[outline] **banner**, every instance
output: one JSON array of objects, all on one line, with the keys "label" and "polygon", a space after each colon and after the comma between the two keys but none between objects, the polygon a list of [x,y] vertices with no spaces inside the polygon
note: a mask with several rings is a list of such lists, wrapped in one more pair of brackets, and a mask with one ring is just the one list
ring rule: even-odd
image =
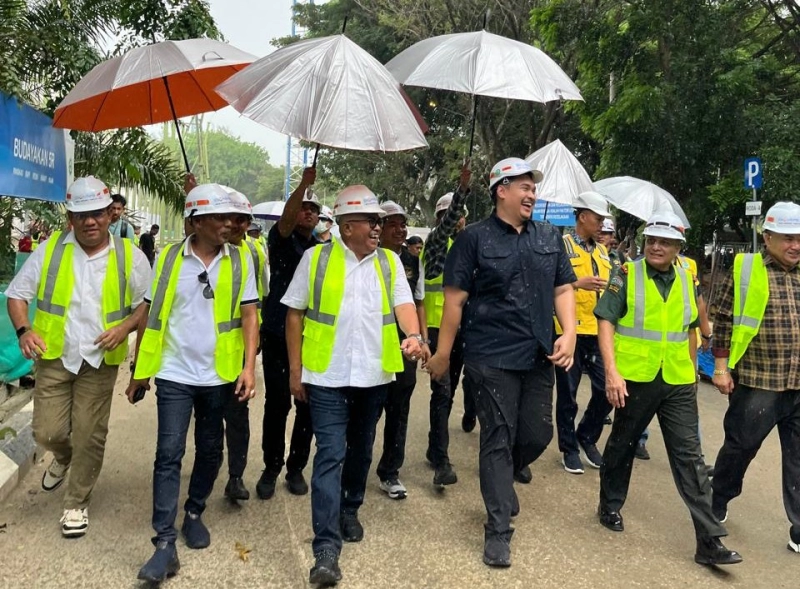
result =
[{"label": "banner", "polygon": [[0,195],[60,202],[64,202],[67,187],[68,171],[64,130],[52,128],[52,120],[44,114],[8,95],[0,93]]},{"label": "banner", "polygon": [[532,218],[536,221],[546,221],[557,226],[571,227],[575,225],[574,209],[571,205],[549,202],[537,198]]}]

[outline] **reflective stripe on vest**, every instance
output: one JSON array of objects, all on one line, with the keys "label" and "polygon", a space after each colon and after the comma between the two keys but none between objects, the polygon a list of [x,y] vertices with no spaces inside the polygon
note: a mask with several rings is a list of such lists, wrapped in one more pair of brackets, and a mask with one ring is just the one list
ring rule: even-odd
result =
[{"label": "reflective stripe on vest", "polygon": [[[238,248],[230,247],[230,256],[232,276],[232,293],[238,293],[242,290],[243,278],[243,271],[242,260]],[[219,321],[217,324],[217,330],[219,334],[227,333],[242,328],[242,321],[241,317],[235,317],[237,309],[241,300],[241,295],[238,297],[235,295],[231,297],[230,314],[231,319],[227,321]]]},{"label": "reflective stripe on vest", "polygon": [[729,368],[734,368],[758,333],[765,313],[769,298],[769,280],[766,268],[763,263],[763,257],[759,254],[739,254],[734,258],[733,273],[733,281],[734,297],[732,313],[733,317],[730,352],[728,363]]},{"label": "reflective stripe on vest", "polygon": [[119,300],[118,310],[106,313],[106,324],[122,321],[132,313],[132,309],[130,304],[126,304],[126,295],[128,287],[128,276],[125,270],[126,268],[126,250],[125,245],[122,239],[116,236],[112,236],[115,246],[114,250],[116,261],[116,266],[118,270],[122,268],[122,272],[118,272]]},{"label": "reflective stripe on vest", "polygon": [[173,271],[177,257],[182,253],[183,243],[169,247],[166,252],[162,253],[163,263],[157,273],[157,281],[149,311],[146,327],[155,331],[161,331],[163,327],[163,322],[161,317],[162,311],[166,298],[166,293]]},{"label": "reflective stripe on vest", "polygon": [[64,243],[69,233],[65,232],[57,239],[50,263],[45,270],[46,274],[45,285],[43,296],[37,300],[37,308],[50,314],[62,317],[66,316],[66,306],[53,304],[53,297],[56,285],[58,273],[61,266],[66,247]]},{"label": "reflective stripe on vest", "polygon": [[695,366],[691,359],[689,339],[689,327],[698,315],[696,301],[693,293],[691,280],[683,268],[675,268],[675,279],[665,301],[654,280],[649,278],[644,260],[627,263],[627,312],[617,323],[614,344],[617,368],[624,379],[635,382],[651,382],[661,370],[663,380],[668,384],[679,385],[694,383],[696,378]]},{"label": "reflective stripe on vest", "polygon": [[[442,320],[444,300],[443,276],[444,272],[443,271],[433,279],[424,279],[424,284],[425,292],[423,302],[426,314],[427,326],[433,328],[439,328]],[[425,255],[424,248],[421,253],[423,265],[423,279],[424,277]],[[447,248],[448,253],[454,242],[452,239],[448,239]]]}]

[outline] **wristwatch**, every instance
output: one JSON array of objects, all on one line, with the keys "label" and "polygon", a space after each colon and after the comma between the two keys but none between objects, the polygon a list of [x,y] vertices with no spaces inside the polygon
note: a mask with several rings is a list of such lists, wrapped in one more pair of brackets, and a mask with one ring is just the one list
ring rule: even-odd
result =
[{"label": "wristwatch", "polygon": [[427,342],[422,338],[421,334],[410,334],[406,337],[416,339],[420,345],[421,345]]},{"label": "wristwatch", "polygon": [[701,333],[701,335],[702,339],[707,340],[711,340],[713,336],[713,334],[710,334],[707,336]]},{"label": "wristwatch", "polygon": [[16,330],[16,335],[19,340],[23,335],[29,331],[30,331],[30,327],[28,326],[22,326]]}]

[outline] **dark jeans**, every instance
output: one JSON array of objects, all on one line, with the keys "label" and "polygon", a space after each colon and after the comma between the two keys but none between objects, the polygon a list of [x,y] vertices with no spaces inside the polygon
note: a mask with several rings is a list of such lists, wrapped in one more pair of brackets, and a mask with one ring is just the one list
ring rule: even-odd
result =
[{"label": "dark jeans", "polygon": [[[449,419],[455,394],[463,365],[463,343],[459,333],[454,340],[450,358],[450,365],[448,374],[439,381],[431,380],[430,421],[429,441],[427,455],[434,466],[438,467],[449,462],[448,450],[449,446]],[[429,328],[430,347],[432,354],[436,353],[438,341],[439,328]]]},{"label": "dark jeans", "polygon": [[526,371],[503,370],[469,362],[465,367],[465,378],[475,399],[478,418],[481,426],[479,463],[481,491],[487,512],[486,535],[511,536],[510,518],[514,499],[513,473],[528,465],[541,455],[552,438],[552,391],[554,380],[552,364],[541,354],[533,369]]},{"label": "dark jeans", "polygon": [[680,495],[690,512],[694,524],[697,537],[718,537],[727,535],[726,530],[713,515],[711,507],[711,487],[703,459],[698,433],[698,413],[696,399],[696,385],[670,385],[663,382],[660,371],[653,381],[646,383],[626,382],[628,396],[625,401],[625,407],[616,409],[612,430],[603,455],[604,463],[600,471],[600,506],[609,511],[621,511],[627,496],[637,443],[642,433],[654,416],[658,416],[674,481]]},{"label": "dark jeans", "polygon": [[233,392],[227,397],[224,412],[225,436],[228,452],[228,471],[229,477],[242,477],[246,468],[250,436],[249,411],[248,402],[240,402]]},{"label": "dark jeans", "polygon": [[[557,396],[556,401],[556,419],[559,447],[561,453],[579,453],[579,445],[589,445],[596,444],[602,433],[604,420],[613,409],[606,399],[605,384],[605,374],[597,338],[590,335],[578,335],[573,366],[567,371],[556,366],[555,371]],[[579,425],[575,429],[575,420],[578,408],[577,399],[577,392],[584,370],[588,373],[591,383],[591,397]]]},{"label": "dark jeans", "polygon": [[725,504],[741,494],[745,473],[767,435],[777,426],[782,456],[782,478],[784,507],[791,525],[790,531],[793,541],[800,542],[800,390],[777,392],[756,389],[739,384],[730,397],[729,406],[724,419],[725,441],[717,456],[713,484],[714,502]]},{"label": "dark jeans", "polygon": [[233,394],[234,383],[215,386],[193,386],[160,379],[155,379],[156,388],[158,423],[158,436],[153,478],[153,513],[152,522],[156,535],[153,539],[154,544],[163,539],[173,544],[178,536],[175,528],[180,490],[180,476],[182,459],[185,453],[187,434],[193,410],[195,415],[195,458],[188,491],[188,497],[183,509],[199,515],[203,513],[206,500],[211,493],[221,465],[223,449],[223,412],[226,398]]},{"label": "dark jeans", "polygon": [[387,385],[368,388],[329,388],[306,384],[317,450],[314,459],[311,483],[312,523],[314,534],[312,545],[314,555],[326,550],[332,550],[339,554],[342,546],[339,522],[341,512],[356,513],[363,502],[369,470],[371,465],[376,426],[386,397]]},{"label": "dark jeans", "polygon": [[[262,451],[266,471],[275,477],[279,475],[284,465],[286,425],[292,399],[289,384],[289,362],[285,339],[270,333],[261,333],[262,358],[265,381],[265,405],[262,428]],[[308,403],[295,401],[295,417],[288,459],[285,463],[288,472],[302,471],[308,463],[312,438],[311,419]]]},{"label": "dark jeans", "polygon": [[383,452],[377,467],[377,474],[381,481],[397,478],[404,461],[410,401],[416,382],[417,362],[404,359],[404,372],[396,374],[396,380],[388,385],[385,406]]}]

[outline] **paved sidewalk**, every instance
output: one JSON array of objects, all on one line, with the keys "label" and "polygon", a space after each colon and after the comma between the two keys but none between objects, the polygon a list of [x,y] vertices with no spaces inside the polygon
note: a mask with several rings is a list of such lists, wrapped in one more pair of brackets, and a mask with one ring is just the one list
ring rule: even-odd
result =
[{"label": "paved sidewalk", "polygon": [[[429,388],[427,376],[420,373],[420,382],[413,398],[406,463],[401,476],[410,493],[405,501],[391,501],[379,491],[373,468],[361,517],[366,535],[362,543],[345,545],[341,561],[344,578],[341,588],[602,588],[796,588],[800,556],[785,550],[789,527],[782,506],[780,486],[780,457],[776,434],[769,437],[749,471],[743,496],[731,504],[727,545],[743,553],[745,563],[719,571],[694,564],[693,526],[672,482],[658,426],[652,427],[649,462],[636,461],[629,500],[623,512],[627,531],[618,535],[607,531],[597,523],[598,472],[589,468],[584,476],[569,475],[562,470],[555,440],[533,468],[534,480],[530,485],[516,485],[522,508],[512,543],[512,568],[492,571],[481,563],[484,513],[477,480],[478,430],[468,435],[460,430],[462,407],[460,391],[451,421],[451,454],[460,482],[441,493],[431,486],[433,473],[424,461],[427,430]],[[152,552],[150,522],[152,471],[156,435],[155,401],[152,394],[135,407],[128,404],[119,385],[115,393],[105,465],[90,506],[90,531],[83,539],[63,540],[58,526],[63,491],[45,495],[39,486],[45,462],[41,460],[0,506],[0,587],[140,587],[135,574]],[[292,496],[281,485],[272,501],[251,500],[238,509],[222,498],[226,475],[225,465],[204,517],[213,535],[211,548],[192,552],[179,539],[180,573],[164,587],[306,588],[311,560],[310,498]],[[721,445],[725,400],[712,387],[702,384],[699,399],[705,448],[710,460]],[[261,469],[260,434],[264,381],[251,410],[253,436],[246,482],[252,494]],[[240,561],[234,548],[237,541],[252,549],[249,562]],[[186,489],[193,452],[191,446],[184,461],[183,493]],[[128,380],[127,370],[122,369],[119,383]],[[580,399],[585,402],[589,390],[582,389]]]}]

